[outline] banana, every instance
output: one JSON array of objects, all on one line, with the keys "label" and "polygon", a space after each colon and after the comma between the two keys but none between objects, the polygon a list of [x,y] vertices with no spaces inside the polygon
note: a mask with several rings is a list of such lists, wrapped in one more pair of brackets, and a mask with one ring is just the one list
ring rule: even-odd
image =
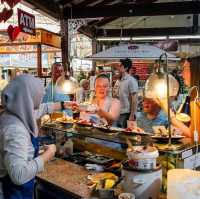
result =
[{"label": "banana", "polygon": [[170,162],[166,161],[162,161],[161,163],[163,167],[169,169],[167,170],[171,169],[175,169],[176,168],[175,165]]},{"label": "banana", "polygon": [[107,189],[109,189],[113,187],[115,183],[115,180],[111,179],[106,179],[104,188]]},{"label": "banana", "polygon": [[168,162],[171,162],[171,164],[176,165],[176,159],[173,157],[168,157]]},{"label": "banana", "polygon": [[162,184],[162,188],[163,192],[166,192],[167,190],[167,178],[165,177],[163,177]]}]

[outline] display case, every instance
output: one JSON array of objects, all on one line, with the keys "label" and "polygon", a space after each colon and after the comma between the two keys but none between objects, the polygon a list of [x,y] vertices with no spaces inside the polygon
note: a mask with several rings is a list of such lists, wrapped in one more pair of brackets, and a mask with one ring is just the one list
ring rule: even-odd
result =
[{"label": "display case", "polygon": [[[193,144],[190,139],[172,140],[172,144],[169,146],[167,142],[153,139],[148,135],[140,135],[132,133],[133,134],[128,135],[122,132],[114,132],[97,128],[93,126],[80,126],[76,124],[63,124],[55,122],[43,125],[42,130],[57,144],[58,151],[62,149],[66,140],[70,138],[73,142],[74,152],[75,154],[79,153],[79,157],[74,159],[66,159],[82,165],[84,165],[88,161],[78,162],[77,159],[80,160],[84,154],[80,154],[80,152],[87,151],[94,156],[94,154],[101,155],[108,158],[109,160],[113,160],[122,161],[127,159],[126,152],[127,146],[127,138],[131,143],[133,145],[154,145],[159,151],[159,156],[157,161],[162,167],[163,178],[162,191],[166,193],[167,185],[167,171],[171,169],[178,168],[188,168],[192,169],[200,166],[200,161],[199,144]],[[90,161],[94,163],[99,163],[94,161]],[[94,138],[96,142],[92,142]],[[116,147],[116,145],[119,146],[121,147]],[[89,160],[88,158],[85,159]]]}]

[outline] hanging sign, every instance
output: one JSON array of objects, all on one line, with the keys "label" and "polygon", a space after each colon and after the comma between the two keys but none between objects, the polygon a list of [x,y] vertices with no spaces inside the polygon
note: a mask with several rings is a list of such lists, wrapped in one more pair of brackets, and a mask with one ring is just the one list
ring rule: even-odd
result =
[{"label": "hanging sign", "polygon": [[16,4],[20,2],[22,0],[1,0],[1,4],[3,4],[5,2],[8,4],[10,8],[13,8]]},{"label": "hanging sign", "polygon": [[35,35],[35,16],[24,11],[20,9],[18,9],[18,25],[21,31],[22,32],[33,35]]}]

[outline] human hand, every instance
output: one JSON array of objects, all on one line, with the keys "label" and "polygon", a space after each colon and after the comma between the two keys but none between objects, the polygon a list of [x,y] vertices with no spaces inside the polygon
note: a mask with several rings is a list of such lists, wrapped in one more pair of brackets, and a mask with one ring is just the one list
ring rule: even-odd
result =
[{"label": "human hand", "polygon": [[56,145],[55,144],[51,144],[49,145],[45,145],[44,147],[44,151],[40,156],[43,160],[44,162],[48,162],[49,161],[55,156],[56,150]]},{"label": "human hand", "polygon": [[136,119],[136,115],[133,113],[131,113],[129,117],[129,121],[135,121]]},{"label": "human hand", "polygon": [[64,105],[65,109],[70,108],[68,109],[77,110],[79,108],[79,104],[78,106],[77,102],[73,101],[68,101],[64,102]]}]

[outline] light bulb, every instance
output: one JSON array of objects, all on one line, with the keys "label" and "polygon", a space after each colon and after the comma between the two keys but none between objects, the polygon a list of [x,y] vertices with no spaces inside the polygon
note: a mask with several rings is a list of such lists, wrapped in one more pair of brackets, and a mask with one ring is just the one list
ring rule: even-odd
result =
[{"label": "light bulb", "polygon": [[160,98],[164,98],[167,97],[167,85],[165,81],[161,80],[160,82],[159,80],[155,86],[155,95]]},{"label": "light bulb", "polygon": [[77,81],[72,77],[63,75],[60,77],[59,77],[56,83],[56,87],[59,91],[60,92],[64,94],[75,94],[75,93],[77,89],[78,85]]},{"label": "light bulb", "polygon": [[[154,73],[150,75],[150,76],[147,80],[145,86],[145,96],[149,98],[167,98],[167,74],[163,73]],[[179,84],[178,82],[172,75],[168,74],[169,82],[169,97],[174,96],[176,96],[178,92],[179,88]]]}]

